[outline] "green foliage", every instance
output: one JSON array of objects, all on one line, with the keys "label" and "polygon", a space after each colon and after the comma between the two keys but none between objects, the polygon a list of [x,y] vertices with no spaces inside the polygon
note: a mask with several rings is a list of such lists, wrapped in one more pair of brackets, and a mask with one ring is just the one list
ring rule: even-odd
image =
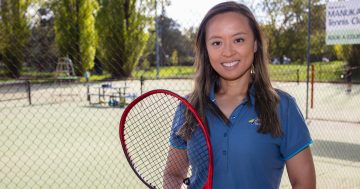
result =
[{"label": "green foliage", "polygon": [[76,1],[74,0],[57,0],[53,3],[54,5],[55,23],[56,43],[61,57],[67,56],[71,59],[74,64],[76,72],[78,72],[81,62],[79,50],[79,33],[78,29]]},{"label": "green foliage", "polygon": [[147,7],[144,7],[142,3],[148,3],[146,2],[138,2],[135,0],[103,0],[101,6],[102,7],[99,11],[97,19],[97,26],[98,32],[102,35],[99,35],[99,44],[98,48],[101,61],[114,78],[128,77],[137,65],[140,57],[141,56],[149,36],[145,31],[145,29],[148,25],[150,20],[146,15]]},{"label": "green foliage", "polygon": [[[269,65],[270,73],[272,81],[290,81],[295,82],[299,80],[301,82],[305,82],[307,74],[307,66],[304,63],[300,64],[274,65]],[[326,63],[322,62],[317,62],[313,63],[315,68],[315,82],[342,82],[341,74],[343,74],[345,62],[341,61],[334,61]],[[159,76],[161,78],[192,78],[194,75],[194,66],[167,66],[162,68],[161,66]],[[32,78],[37,78],[32,82],[42,82],[54,76],[54,72],[39,72],[33,69],[24,67],[23,75]],[[147,79],[155,79],[157,74],[156,71],[156,67],[148,67],[150,68],[136,69],[132,71],[133,78],[139,79],[142,75]],[[105,80],[111,79],[112,75],[107,72],[101,75],[91,75],[90,81]],[[355,75],[353,80],[359,81],[359,78]],[[85,78],[80,78],[80,82],[86,82]]]},{"label": "green foliage", "polygon": [[349,45],[335,45],[334,47],[337,58],[341,60],[345,60],[349,58],[351,50],[351,46]]},{"label": "green foliage", "polygon": [[351,68],[352,66],[353,71],[352,75],[356,78],[360,78],[360,72],[358,68],[360,67],[360,45],[358,44],[354,44],[356,45],[335,45],[334,49],[339,60],[340,59],[346,61]]},{"label": "green foliage", "polygon": [[[299,64],[277,65],[271,65],[269,66],[271,78],[271,80],[276,81],[292,81],[294,82],[299,80],[301,82],[305,82],[307,79],[307,65],[303,63]],[[344,65],[344,61],[335,61],[326,63],[322,62],[315,62],[313,63],[315,70],[314,68],[315,74],[315,81],[332,81],[332,82],[341,80],[341,76],[343,69]]]},{"label": "green foliage", "polygon": [[175,66],[179,64],[178,55],[177,50],[174,50],[171,55],[171,65],[174,65]]},{"label": "green foliage", "polygon": [[150,61],[147,59],[146,59],[142,62],[141,67],[142,69],[147,70],[150,68]]},{"label": "green foliage", "polygon": [[[347,60],[350,66],[353,67],[360,67],[360,45],[358,44],[354,45],[352,45],[350,54],[348,59]],[[356,74],[354,75],[360,75],[359,71],[358,71],[354,73]]]},{"label": "green foliage", "polygon": [[97,41],[97,36],[95,28],[95,13],[98,8],[98,5],[96,1],[86,0],[81,0],[80,2],[81,6],[79,12],[79,18],[82,18],[79,20],[80,36],[80,50],[82,61],[83,71],[87,71],[91,70],[94,66],[94,59],[96,51]]},{"label": "green foliage", "polygon": [[[195,36],[195,29],[193,28],[186,29],[186,30],[182,32],[178,23],[172,19],[163,15],[160,18],[159,25],[161,31],[160,35],[161,39],[161,51],[163,56],[162,58],[164,59],[166,55],[171,57],[174,50],[178,51],[177,52],[178,59],[179,63],[183,63],[186,56],[193,56],[193,47]],[[174,39],[176,39],[176,42],[174,42]],[[171,64],[171,59],[170,62]]]},{"label": "green foliage", "polygon": [[[155,30],[154,28],[150,28],[149,30],[148,28],[148,34],[149,36],[141,58],[142,59],[145,61],[148,61],[149,67],[146,67],[145,65],[145,69],[149,68],[151,65],[151,63],[154,63],[155,66],[155,58],[156,54],[155,49]],[[145,62],[141,62],[141,67],[144,63]],[[146,62],[145,64],[147,64]]]},{"label": "green foliage", "polygon": [[[159,74],[160,78],[168,78],[187,77],[192,77],[192,76],[194,73],[194,67],[192,66],[167,66],[165,67],[161,67],[160,72]],[[134,70],[132,74],[134,78],[139,78],[142,76],[143,76],[148,79],[155,79],[157,74],[156,71],[156,67],[151,67],[150,69],[144,70]]]},{"label": "green foliage", "polygon": [[[33,2],[27,10],[31,10],[39,7],[36,13],[31,15],[28,14],[27,19],[30,24],[31,32],[31,36],[26,50],[27,52],[27,56],[26,61],[27,65],[39,71],[50,72],[55,71],[58,53],[55,41],[54,21],[54,17],[48,15],[51,15],[51,10],[48,4],[42,1],[38,0],[37,1],[33,0]],[[46,15],[47,19],[43,20],[42,21],[41,17]]]},{"label": "green foliage", "polygon": [[[168,17],[165,14],[158,17],[159,22],[158,26],[159,32],[160,52],[159,51],[160,61],[160,65],[171,65],[171,56],[174,50],[177,50],[178,61],[180,65],[189,65],[193,64],[193,58],[194,56],[193,51],[193,47],[195,43],[196,33],[196,28],[192,27],[185,29],[181,31],[180,25],[174,20]],[[150,36],[143,54],[142,59],[148,59],[154,67],[156,62],[155,37],[155,28],[150,28],[149,31]],[[176,39],[176,42],[173,40]]]},{"label": "green foliage", "polygon": [[7,0],[2,2],[0,16],[1,16],[0,23],[1,30],[0,31],[1,35],[0,44],[0,52],[2,56],[3,61],[7,69],[7,73],[6,73],[9,77],[16,78],[20,77],[21,72],[25,58],[25,48],[28,42],[30,31],[27,26],[25,14],[26,9],[28,5],[28,1],[24,0],[20,0],[14,1]]},{"label": "green foliage", "polygon": [[[301,82],[305,82],[307,79],[307,65],[303,63],[299,64],[275,65],[269,65],[269,69],[272,81],[291,81],[295,82],[299,80]],[[341,81],[341,76],[343,69],[344,65],[345,65],[343,61],[335,61],[326,63],[322,62],[314,62],[315,70],[315,81],[330,81],[332,82]],[[167,66],[165,67],[161,67],[159,74],[160,78],[172,78],[193,77],[194,73],[194,66]],[[150,69],[144,70],[134,70],[132,74],[134,78],[140,78],[141,75],[148,79],[152,79],[156,78],[156,67],[151,67]]]},{"label": "green foliage", "polygon": [[[292,61],[305,62],[306,58],[307,42],[307,33],[309,20],[308,19],[308,1],[298,0],[265,0],[261,5],[266,13],[268,18],[262,26],[262,28],[266,35],[269,45],[269,53],[272,58],[276,57],[280,58],[284,55],[291,58]],[[311,54],[319,58],[323,56],[334,58],[335,56],[334,50],[332,46],[327,46],[325,43],[325,4],[318,0],[311,0]]]},{"label": "green foliage", "polygon": [[269,21],[262,26],[265,32],[268,39],[269,51],[271,57],[279,57],[283,55],[281,51],[280,44],[280,35],[284,25],[283,23],[277,23],[277,20],[279,20],[279,17],[282,17],[280,10],[284,3],[284,1],[280,0],[264,0],[263,5],[262,3],[263,10],[268,16]]},{"label": "green foliage", "polygon": [[96,49],[97,41],[95,26],[95,15],[98,5],[96,0],[54,0],[53,3],[55,10],[55,24],[56,40],[60,53],[61,57],[67,56],[71,59],[74,64],[76,75],[81,75],[84,71],[92,69],[94,65],[95,49]]},{"label": "green foliage", "polygon": [[[5,37],[5,33],[4,28],[5,28],[1,20],[0,21],[0,61],[2,56],[1,54],[4,50],[6,45],[5,40],[6,42]],[[1,16],[1,12],[0,14]]]},{"label": "green foliage", "polygon": [[[331,54],[331,47],[330,47],[325,44],[325,29],[326,17],[325,19],[326,14],[325,10],[326,6],[319,4],[314,4],[311,8],[311,54],[321,55],[326,54]],[[305,21],[308,22],[308,19]]]}]

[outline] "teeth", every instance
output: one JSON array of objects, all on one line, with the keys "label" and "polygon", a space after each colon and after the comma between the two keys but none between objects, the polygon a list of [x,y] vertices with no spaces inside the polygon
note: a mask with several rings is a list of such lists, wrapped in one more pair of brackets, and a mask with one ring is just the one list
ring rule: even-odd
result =
[{"label": "teeth", "polygon": [[231,67],[237,64],[238,64],[239,61],[233,61],[235,62],[223,63],[221,64],[226,67]]}]

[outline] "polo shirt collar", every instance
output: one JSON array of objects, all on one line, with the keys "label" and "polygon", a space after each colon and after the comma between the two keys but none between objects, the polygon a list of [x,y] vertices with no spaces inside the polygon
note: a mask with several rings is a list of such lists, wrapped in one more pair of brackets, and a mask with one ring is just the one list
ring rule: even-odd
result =
[{"label": "polo shirt collar", "polygon": [[[255,105],[255,88],[254,84],[250,84],[249,89],[249,96],[251,104]],[[216,101],[215,91],[216,87],[215,86],[217,82],[213,82],[211,85],[211,88],[209,96],[210,100],[215,103]],[[246,102],[248,101],[248,97],[243,101]]]}]

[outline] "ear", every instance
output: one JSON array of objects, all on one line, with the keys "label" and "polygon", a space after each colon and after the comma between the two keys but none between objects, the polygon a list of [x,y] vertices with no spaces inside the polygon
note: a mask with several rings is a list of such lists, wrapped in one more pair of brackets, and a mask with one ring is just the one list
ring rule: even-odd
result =
[{"label": "ear", "polygon": [[254,53],[257,52],[257,40],[255,40],[254,43]]}]

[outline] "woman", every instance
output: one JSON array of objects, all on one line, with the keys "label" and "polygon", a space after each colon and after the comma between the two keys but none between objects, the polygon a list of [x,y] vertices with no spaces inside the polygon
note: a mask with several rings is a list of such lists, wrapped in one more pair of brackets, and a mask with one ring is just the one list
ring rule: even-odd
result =
[{"label": "woman", "polygon": [[[285,164],[292,187],[308,189],[315,188],[315,172],[310,147],[312,140],[303,117],[293,97],[283,91],[275,90],[271,85],[268,72],[268,58],[264,40],[257,22],[250,10],[244,5],[233,2],[224,2],[213,7],[205,16],[200,25],[196,40],[196,57],[195,61],[196,69],[195,87],[188,97],[189,102],[195,107],[208,128],[213,149],[214,163],[213,188],[239,189],[244,188],[279,188]],[[191,163],[195,156],[191,154],[197,130],[196,121],[187,113],[182,119],[182,123],[173,124],[172,133],[170,139],[171,147],[169,151],[168,162],[173,158],[183,160]],[[188,165],[172,165],[168,163],[166,170],[165,186],[176,188],[174,183],[180,183],[186,176]],[[193,164],[193,174],[189,181],[189,188],[200,188],[194,186],[205,181],[199,172],[206,172],[206,167],[200,168]]]}]

